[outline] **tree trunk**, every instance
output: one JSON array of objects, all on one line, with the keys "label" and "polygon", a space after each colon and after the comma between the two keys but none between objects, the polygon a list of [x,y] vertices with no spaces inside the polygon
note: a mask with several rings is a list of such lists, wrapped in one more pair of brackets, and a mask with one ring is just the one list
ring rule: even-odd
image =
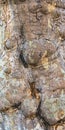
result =
[{"label": "tree trunk", "polygon": [[65,1],[63,0],[29,0],[0,0],[0,130],[64,130],[65,128]]}]

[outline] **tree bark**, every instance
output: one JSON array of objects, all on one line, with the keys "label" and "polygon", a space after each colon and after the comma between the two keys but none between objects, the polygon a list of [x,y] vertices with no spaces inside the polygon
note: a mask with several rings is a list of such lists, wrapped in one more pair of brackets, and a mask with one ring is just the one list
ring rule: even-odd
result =
[{"label": "tree bark", "polygon": [[64,130],[65,128],[65,1],[63,0],[29,0],[0,0],[0,129],[3,130]]}]

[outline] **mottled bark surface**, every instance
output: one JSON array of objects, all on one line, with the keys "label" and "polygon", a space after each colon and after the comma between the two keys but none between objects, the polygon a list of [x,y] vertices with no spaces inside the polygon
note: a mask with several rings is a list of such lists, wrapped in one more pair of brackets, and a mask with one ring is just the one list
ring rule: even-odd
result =
[{"label": "mottled bark surface", "polygon": [[65,130],[65,0],[6,0],[0,0],[0,130]]}]

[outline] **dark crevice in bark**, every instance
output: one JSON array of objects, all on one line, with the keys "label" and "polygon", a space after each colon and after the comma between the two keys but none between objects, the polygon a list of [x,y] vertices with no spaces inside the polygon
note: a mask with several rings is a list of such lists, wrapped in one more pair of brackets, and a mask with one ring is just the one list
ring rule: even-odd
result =
[{"label": "dark crevice in bark", "polygon": [[58,121],[57,122],[55,125],[58,124],[63,124],[65,122],[65,118],[64,118],[62,119],[61,119]]},{"label": "dark crevice in bark", "polygon": [[7,1],[8,0],[2,0],[2,4],[5,4]]},{"label": "dark crevice in bark", "polygon": [[39,95],[40,91],[39,90],[35,88],[35,82],[30,83],[29,81],[29,83],[30,87],[32,96],[36,98],[37,96],[38,93]]},{"label": "dark crevice in bark", "polygon": [[24,25],[23,22],[20,28],[20,32],[21,40],[22,38],[21,44],[24,44],[26,40],[25,36],[25,32]]},{"label": "dark crevice in bark", "polygon": [[17,110],[21,109],[21,102],[17,102],[19,103],[15,103],[11,106],[7,108],[5,107],[4,109],[0,110],[0,113],[4,112],[4,113],[10,109],[10,108],[15,109],[19,109]]},{"label": "dark crevice in bark", "polygon": [[24,67],[27,68],[28,68],[28,65],[25,60],[23,56],[23,55],[22,51],[20,54],[20,58]]},{"label": "dark crevice in bark", "polygon": [[42,111],[40,109],[41,101],[40,101],[37,111],[36,115],[39,120],[42,119],[45,126],[45,130],[48,130],[48,127],[51,125],[45,120],[46,119],[42,117],[40,113]]},{"label": "dark crevice in bark", "polygon": [[21,109],[20,105],[21,107],[21,102],[17,103],[15,103],[12,107],[13,109],[18,108],[16,109]]}]

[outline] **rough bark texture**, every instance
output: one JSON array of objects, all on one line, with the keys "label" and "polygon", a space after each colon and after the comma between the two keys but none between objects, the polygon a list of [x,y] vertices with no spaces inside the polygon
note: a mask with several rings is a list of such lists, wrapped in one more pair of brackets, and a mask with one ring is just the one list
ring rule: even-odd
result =
[{"label": "rough bark texture", "polygon": [[0,0],[0,130],[65,130],[65,0],[6,0]]}]

